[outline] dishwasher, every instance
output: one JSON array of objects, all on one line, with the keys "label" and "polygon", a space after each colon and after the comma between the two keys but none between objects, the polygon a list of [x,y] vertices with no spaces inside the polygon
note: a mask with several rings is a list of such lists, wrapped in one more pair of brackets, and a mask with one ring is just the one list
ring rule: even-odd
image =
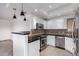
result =
[{"label": "dishwasher", "polygon": [[65,37],[56,36],[55,39],[55,47],[65,49]]}]

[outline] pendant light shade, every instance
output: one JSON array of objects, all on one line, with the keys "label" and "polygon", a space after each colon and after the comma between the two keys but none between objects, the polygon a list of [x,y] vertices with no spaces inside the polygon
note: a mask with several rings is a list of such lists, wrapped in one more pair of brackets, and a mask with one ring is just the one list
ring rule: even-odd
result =
[{"label": "pendant light shade", "polygon": [[24,16],[24,14],[23,10],[22,10],[20,15],[23,16]]},{"label": "pendant light shade", "polygon": [[[20,13],[21,14],[19,15],[24,17],[23,20],[24,21],[26,21],[27,20],[25,14],[26,16],[26,12],[23,11],[23,2],[21,6],[22,8],[22,9]],[[14,19],[18,18],[16,16],[15,10],[16,12],[16,8],[13,8],[14,14],[13,15],[13,19]]]},{"label": "pendant light shade", "polygon": [[22,6],[22,9],[20,15],[23,16],[24,16],[23,6],[23,2],[21,8]]},{"label": "pendant light shade", "polygon": [[26,21],[26,18],[24,16],[24,21]]},{"label": "pendant light shade", "polygon": [[16,8],[13,8],[14,12],[13,19],[16,19],[16,15],[15,14]]},{"label": "pendant light shade", "polygon": [[13,18],[14,19],[16,19],[16,15],[14,13]]}]

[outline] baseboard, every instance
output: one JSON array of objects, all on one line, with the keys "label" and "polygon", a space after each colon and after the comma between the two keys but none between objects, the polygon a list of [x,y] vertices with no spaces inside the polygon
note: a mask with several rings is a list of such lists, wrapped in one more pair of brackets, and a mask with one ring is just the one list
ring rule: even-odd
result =
[{"label": "baseboard", "polygon": [[64,49],[66,48],[56,47],[58,46],[47,45],[48,46],[54,47],[62,49],[66,50]]},{"label": "baseboard", "polygon": [[65,48],[60,47],[56,46],[54,47],[59,48],[65,50]]}]

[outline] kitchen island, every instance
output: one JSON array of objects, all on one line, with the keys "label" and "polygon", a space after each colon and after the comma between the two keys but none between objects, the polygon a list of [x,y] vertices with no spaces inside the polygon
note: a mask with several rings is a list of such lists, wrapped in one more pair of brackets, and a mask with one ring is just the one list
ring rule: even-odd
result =
[{"label": "kitchen island", "polygon": [[26,55],[27,57],[28,53],[28,39],[29,31],[21,31],[19,32],[12,32],[12,36],[13,44],[13,56],[25,56]]}]

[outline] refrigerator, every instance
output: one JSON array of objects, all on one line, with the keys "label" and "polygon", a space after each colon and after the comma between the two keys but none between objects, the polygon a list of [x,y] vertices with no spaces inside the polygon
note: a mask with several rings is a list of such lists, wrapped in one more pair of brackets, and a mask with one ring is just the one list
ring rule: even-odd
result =
[{"label": "refrigerator", "polygon": [[72,36],[74,45],[74,49],[73,47],[74,51],[73,55],[75,56],[79,56],[79,9],[77,9],[75,13],[73,24],[72,29]]}]

